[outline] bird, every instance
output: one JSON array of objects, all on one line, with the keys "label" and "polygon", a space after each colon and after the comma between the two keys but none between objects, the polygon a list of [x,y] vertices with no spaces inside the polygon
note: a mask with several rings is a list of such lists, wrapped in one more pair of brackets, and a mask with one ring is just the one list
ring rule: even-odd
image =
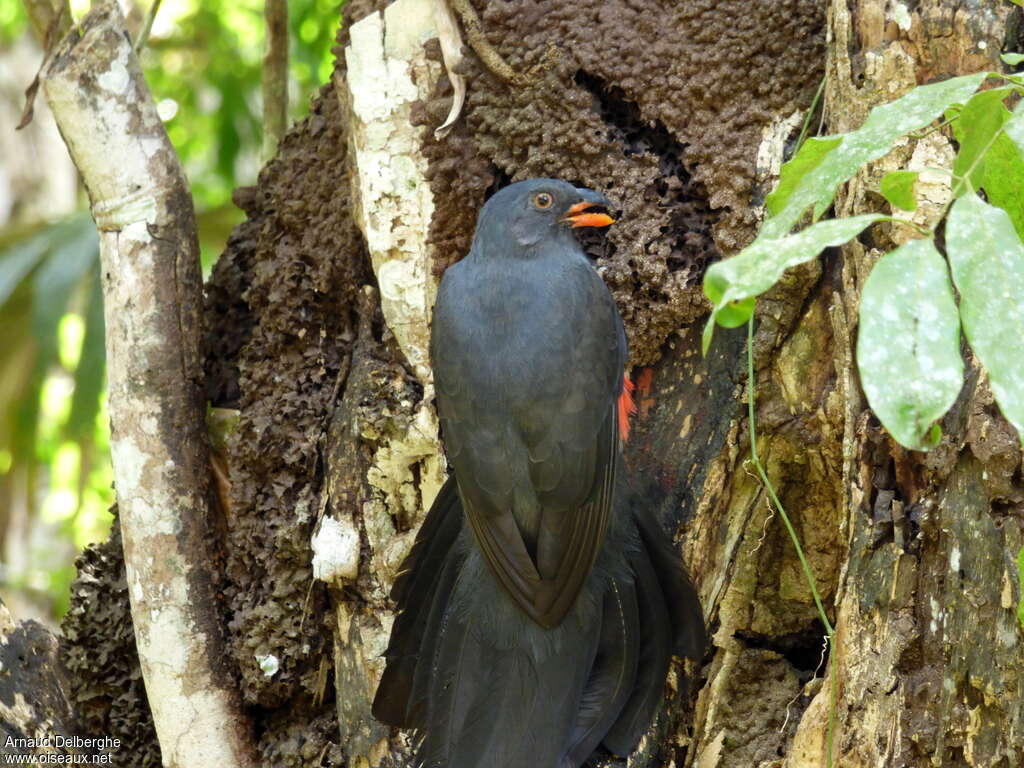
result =
[{"label": "bird", "polygon": [[444,272],[434,305],[430,349],[441,434],[452,473],[440,489],[390,590],[397,609],[372,712],[382,723],[414,730],[416,768],[577,768],[601,750],[624,757],[634,750],[661,704],[672,655],[701,660],[707,640],[699,597],[667,533],[628,485],[621,458],[631,404],[626,333],[612,295],[579,244],[574,229],[612,225],[610,201],[600,193],[558,179],[536,178],[511,184],[494,193],[481,208],[469,253]]}]

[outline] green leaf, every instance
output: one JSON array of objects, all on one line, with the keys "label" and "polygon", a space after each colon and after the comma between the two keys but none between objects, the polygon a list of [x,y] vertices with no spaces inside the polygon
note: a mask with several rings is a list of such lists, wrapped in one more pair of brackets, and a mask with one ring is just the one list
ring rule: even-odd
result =
[{"label": "green leaf", "polygon": [[1010,115],[1003,105],[1003,99],[1013,90],[1008,88],[998,88],[974,94],[960,113],[960,118],[954,125],[954,131],[960,147],[953,164],[955,180],[953,193],[957,196],[977,189],[984,175],[985,156]]},{"label": "green leaf", "polygon": [[1003,131],[997,138],[988,153],[985,164],[985,173],[982,183],[989,202],[1007,211],[1019,236],[1024,240],[1024,186],[1021,182],[1024,177],[1024,107],[1019,105],[1003,125]]},{"label": "green leaf", "polygon": [[885,427],[901,445],[914,450],[927,450],[941,434],[933,432],[933,425],[954,403],[963,383],[963,365],[960,353],[958,316],[946,265],[931,239],[910,241],[882,257],[873,268],[864,286],[860,304],[857,361],[862,385],[870,405]]},{"label": "green leaf", "polygon": [[704,333],[703,348],[706,355],[715,322],[732,327],[746,322],[753,310],[753,299],[773,286],[786,269],[817,257],[824,248],[844,244],[871,224],[887,217],[877,214],[871,214],[820,222],[795,234],[773,239],[759,237],[750,245],[731,258],[713,264],[705,273],[704,290],[714,306]]},{"label": "green leaf", "polygon": [[1024,102],[1020,102],[1016,107],[1010,117],[1003,125],[1003,130],[1017,148],[1019,153],[1024,157]]},{"label": "green leaf", "polygon": [[1002,209],[987,204],[973,194],[966,194],[955,202],[947,219],[946,244],[955,284],[961,295],[960,312],[966,336],[977,357],[987,370],[993,393],[1004,415],[1017,430],[1019,436],[1024,437],[1024,330],[1024,244],[1018,236],[1009,215]]},{"label": "green leaf", "polygon": [[[809,208],[813,208],[813,217],[816,221],[830,205],[838,185],[852,177],[863,165],[888,153],[895,140],[908,133],[925,127],[952,105],[967,101],[989,73],[977,73],[914,88],[896,101],[874,108],[863,125],[855,131],[841,136],[807,143],[783,169],[779,186],[768,209],[775,214],[762,226],[762,236],[773,239],[787,234]],[[840,145],[827,146],[834,138],[842,138]],[[782,176],[786,177],[786,187],[782,186]],[[811,153],[806,157],[800,157],[806,152]]]},{"label": "green leaf", "polygon": [[[1003,53],[1000,57],[1003,62],[1011,66],[1015,66],[1024,62],[1024,54],[1020,53]],[[1018,2],[1020,5],[1024,0],[1009,0],[1012,2]]]},{"label": "green leaf", "polygon": [[87,215],[75,215],[53,227],[51,231],[50,251],[32,276],[33,306],[33,330],[40,346],[42,360],[46,365],[57,356],[57,327],[67,308],[73,292],[91,266],[98,263],[99,255],[98,237],[92,219]]},{"label": "green leaf", "polygon": [[887,173],[880,182],[880,192],[890,204],[905,211],[912,212],[917,209],[917,201],[914,195],[914,189],[919,173],[914,171],[901,170]]},{"label": "green leaf", "polygon": [[793,158],[782,166],[779,181],[774,191],[768,195],[765,201],[768,213],[773,216],[782,212],[805,176],[821,164],[826,155],[842,143],[844,135],[824,137],[811,137],[807,139]]},{"label": "green leaf", "polygon": [[105,369],[105,362],[103,301],[100,272],[97,267],[93,272],[85,317],[85,328],[78,363],[74,372],[74,387],[71,406],[65,428],[68,437],[81,444],[91,442],[94,436],[96,416],[99,409]]},{"label": "green leaf", "polygon": [[21,282],[43,257],[47,252],[49,243],[45,237],[35,236],[27,241],[20,243],[0,252],[0,305],[4,304],[10,297]]},{"label": "green leaf", "polygon": [[1008,213],[1019,236],[1024,240],[1024,158],[1008,135],[1004,132],[999,135],[986,155],[984,174],[981,184],[990,203],[1003,209]]}]

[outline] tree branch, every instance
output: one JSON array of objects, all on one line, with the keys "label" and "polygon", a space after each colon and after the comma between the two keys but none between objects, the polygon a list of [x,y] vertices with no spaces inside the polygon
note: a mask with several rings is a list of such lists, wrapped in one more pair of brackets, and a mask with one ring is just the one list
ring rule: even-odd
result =
[{"label": "tree branch", "polygon": [[285,132],[287,123],[288,89],[288,17],[287,0],[265,0],[265,13],[267,44],[267,51],[263,60],[262,85],[264,142],[263,147],[264,157],[268,158],[272,155]]},{"label": "tree branch", "polygon": [[45,48],[48,35],[54,24],[58,25],[57,31],[58,39],[66,34],[71,24],[72,17],[68,0],[22,0],[30,22],[34,37]]},{"label": "tree branch", "polygon": [[185,177],[155,108],[132,47],[119,6],[112,0],[100,0],[55,52],[42,75],[44,93],[87,188],[100,237],[112,434],[111,448],[124,541],[124,552],[138,652],[165,766],[255,766],[255,757],[233,676],[224,665],[225,654],[212,586],[210,539],[213,528],[209,503],[209,449],[204,428],[198,340],[201,280],[194,215]]},{"label": "tree branch", "polygon": [[136,54],[140,53],[147,43],[157,14],[160,8],[162,0],[152,0],[151,6],[144,23],[138,34],[134,47]]}]

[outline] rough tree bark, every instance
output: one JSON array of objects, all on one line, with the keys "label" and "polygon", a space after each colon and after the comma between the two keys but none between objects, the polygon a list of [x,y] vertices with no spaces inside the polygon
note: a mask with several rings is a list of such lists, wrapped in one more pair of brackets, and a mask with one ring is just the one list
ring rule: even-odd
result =
[{"label": "rough tree bark", "polygon": [[[290,131],[256,186],[235,196],[250,218],[235,232],[207,287],[205,351],[208,395],[213,404],[240,410],[227,455],[232,480],[224,590],[232,655],[266,766],[407,765],[408,741],[374,722],[368,712],[391,619],[386,592],[442,472],[422,341],[434,279],[467,249],[476,212],[488,193],[513,179],[549,174],[607,191],[622,207],[619,225],[588,245],[620,305],[630,337],[640,411],[626,455],[637,489],[679,541],[698,583],[715,643],[689,692],[675,669],[657,725],[629,765],[711,768],[823,766],[830,664],[839,682],[836,766],[1014,766],[1024,761],[1021,631],[1014,613],[1022,592],[1013,558],[1024,541],[1021,451],[973,359],[961,398],[943,422],[943,443],[929,454],[906,453],[888,438],[865,406],[853,362],[858,294],[868,267],[897,234],[881,229],[790,274],[759,304],[754,352],[761,456],[801,537],[838,634],[835,653],[822,658],[822,630],[791,545],[749,467],[742,333],[718,333],[708,358],[698,353],[706,306],[699,287],[704,266],[750,241],[761,215],[761,204],[824,72],[828,71],[826,130],[846,130],[914,84],[995,66],[1003,46],[1019,50],[1020,10],[1001,0],[714,2],[571,0],[458,3],[479,15],[483,59],[467,48],[458,70],[468,84],[463,115],[440,141],[433,133],[449,112],[451,93],[422,2],[409,0],[378,17],[387,3],[351,0],[338,39],[338,68],[305,120]],[[123,635],[126,613],[80,585],[75,600],[75,641],[67,644],[76,702],[90,701],[96,721],[121,722],[125,707],[94,695],[110,689],[111,673],[91,667],[81,649]],[[949,139],[935,135],[900,148],[849,184],[836,203],[840,214],[880,208],[873,186],[882,170],[907,160],[924,166],[949,164]],[[82,562],[85,578],[116,579],[109,549]],[[122,679],[134,664],[129,648],[115,664]],[[312,536],[318,532],[317,571],[330,585],[314,581]],[[104,617],[90,640],[86,607]],[[147,725],[137,717],[123,727],[137,738]]]},{"label": "rough tree bark", "polygon": [[[1024,656],[1016,610],[1022,594],[1015,557],[1024,543],[1024,494],[1019,437],[997,411],[984,371],[969,353],[965,386],[957,403],[941,423],[946,433],[940,446],[927,454],[902,451],[869,414],[852,367],[857,301],[871,264],[907,234],[897,227],[872,239],[862,238],[844,248],[835,278],[840,289],[828,306],[844,399],[842,484],[845,512],[840,521],[846,548],[836,604],[841,692],[837,753],[842,766],[935,764],[1008,767],[1024,763]],[[870,107],[889,100],[921,82],[985,70],[1000,70],[999,52],[1021,49],[1020,10],[999,2],[946,3],[935,0],[899,7],[876,0],[833,1],[829,10],[833,40],[828,61],[827,118],[833,133],[857,126]],[[908,141],[857,178],[836,201],[839,215],[879,209],[873,191],[884,172],[899,167],[949,167],[953,150],[948,134],[934,133],[919,142]],[[918,216],[930,225],[950,194],[948,176],[937,176],[925,190]]]},{"label": "rough tree bark", "polygon": [[45,96],[89,193],[92,214],[99,232],[105,319],[112,462],[116,481],[132,620],[147,693],[166,766],[252,766],[253,754],[249,729],[232,676],[223,659],[223,639],[212,580],[210,536],[218,530],[209,492],[209,450],[204,428],[199,344],[201,279],[194,215],[185,175],[155,108],[117,2],[98,2],[53,53],[41,77]]}]

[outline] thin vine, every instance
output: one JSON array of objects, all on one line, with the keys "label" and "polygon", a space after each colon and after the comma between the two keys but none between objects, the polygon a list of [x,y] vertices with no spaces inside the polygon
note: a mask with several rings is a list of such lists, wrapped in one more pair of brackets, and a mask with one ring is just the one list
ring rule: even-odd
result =
[{"label": "thin vine", "polygon": [[751,462],[786,528],[793,544],[818,611],[820,621],[825,628],[830,657],[830,704],[829,719],[826,737],[826,767],[832,768],[833,741],[837,707],[837,680],[836,663],[833,655],[834,647],[834,629],[826,614],[816,581],[804,553],[798,536],[776,492],[758,455],[756,433],[753,351],[753,312],[748,320],[747,348],[748,400],[748,415],[751,451]]}]

